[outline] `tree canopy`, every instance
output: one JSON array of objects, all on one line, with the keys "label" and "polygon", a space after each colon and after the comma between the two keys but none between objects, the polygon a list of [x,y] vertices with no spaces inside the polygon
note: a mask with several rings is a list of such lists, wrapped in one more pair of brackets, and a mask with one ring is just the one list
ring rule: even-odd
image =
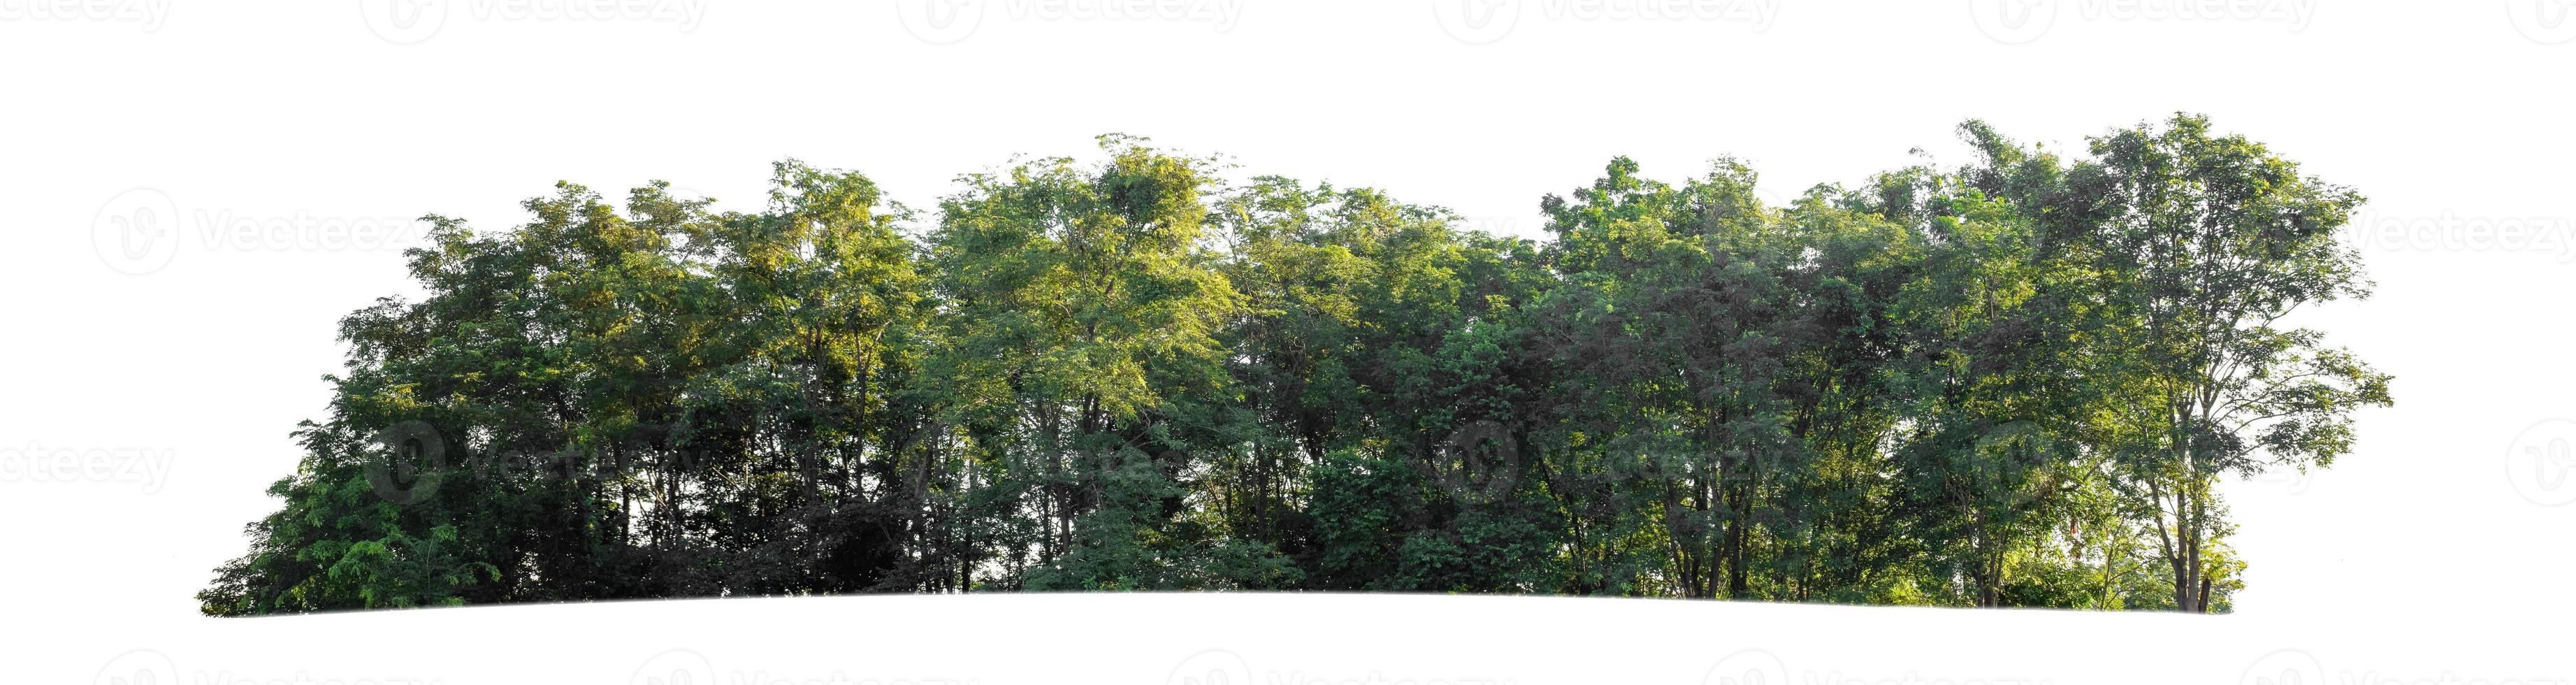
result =
[{"label": "tree canopy", "polygon": [[1142,138],[1102,136],[1100,159],[1036,158],[969,175],[930,212],[890,202],[865,175],[780,162],[760,212],[725,211],[654,182],[617,203],[572,183],[525,202],[529,223],[493,233],[444,216],[407,261],[425,296],[382,299],[340,321],[348,358],[324,418],[302,424],[300,468],[268,489],[283,507],[247,527],[251,547],[198,596],[207,615],[625,598],[1045,590],[1301,590],[1567,594],[1926,605],[2226,611],[2245,575],[2217,485],[2222,478],[2327,466],[2354,447],[2353,410],[2390,403],[2389,377],[2284,318],[2303,305],[2369,294],[2358,255],[2333,238],[2362,198],[2196,115],[2095,136],[2077,159],[2018,143],[1973,120],[1958,129],[1975,156],[1964,166],[1901,168],[1766,204],[1746,163],[1719,158],[1703,175],[1664,183],[1617,157],[1588,185],[1540,200],[1547,240],[1489,235],[1439,206],[1270,175],[1230,182],[1219,160],[1159,150]]}]

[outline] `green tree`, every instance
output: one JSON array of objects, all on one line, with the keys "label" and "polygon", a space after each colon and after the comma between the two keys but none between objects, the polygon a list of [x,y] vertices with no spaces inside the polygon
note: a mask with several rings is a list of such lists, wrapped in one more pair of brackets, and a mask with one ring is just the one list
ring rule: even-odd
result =
[{"label": "green tree", "polygon": [[1665,184],[1620,156],[1586,187],[1541,199],[1547,242],[1483,233],[1449,211],[1382,192],[1261,175],[1231,186],[1218,160],[1162,152],[1138,137],[1103,136],[1101,159],[1037,158],[966,176],[931,216],[889,201],[866,176],[780,162],[759,211],[725,211],[654,182],[616,204],[569,182],[525,203],[527,223],[491,234],[436,216],[429,246],[407,253],[421,299],[386,298],[341,319],[348,357],[322,420],[301,424],[299,469],[269,487],[281,508],[247,527],[250,547],[198,595],[208,615],[614,598],[1032,590],[1309,590],[1577,594],[1960,606],[2227,611],[2244,578],[2218,478],[2326,466],[2353,448],[2355,411],[2390,402],[2387,377],[2286,319],[2303,305],[2368,294],[2358,257],[2331,239],[2362,198],[2204,120],[2183,116],[2094,138],[2079,159],[2020,144],[1973,120],[1958,129],[1974,157],[1951,169],[1923,163],[1766,204],[1748,164],[1721,157],[1703,175]]},{"label": "green tree", "polygon": [[2175,609],[2194,612],[2211,610],[2212,592],[2224,566],[2209,544],[2225,530],[2214,485],[2221,474],[2255,475],[2269,468],[2325,467],[2352,448],[2352,412],[2359,407],[2390,404],[2389,379],[2344,350],[2324,347],[2320,332],[2282,326],[2283,319],[2303,305],[2369,294],[2359,255],[2333,238],[2363,197],[2349,189],[2300,175],[2297,165],[2240,136],[2214,136],[2205,117],[2178,114],[2160,128],[2143,126],[2095,138],[2091,147],[2120,209],[2095,237],[2116,283],[2111,303],[2132,322],[2110,346],[2127,354],[2132,402],[2123,408],[2122,471],[2131,492],[2145,499],[2161,557],[2171,570]]},{"label": "green tree", "polygon": [[[1032,525],[1004,520],[994,535],[1013,586],[1047,589],[1099,587],[1161,589],[1275,584],[1294,575],[1272,559],[1276,552],[1185,511],[1188,475],[1221,452],[1233,449],[1249,423],[1236,403],[1218,336],[1243,304],[1206,244],[1210,161],[1164,155],[1133,138],[1106,135],[1100,142],[1112,159],[1094,169],[1067,158],[1044,159],[964,179],[970,189],[944,202],[941,224],[929,241],[939,272],[943,348],[934,353],[951,393],[943,408],[1001,468],[994,483]],[[1201,564],[1190,560],[1212,556],[1225,563]]]}]

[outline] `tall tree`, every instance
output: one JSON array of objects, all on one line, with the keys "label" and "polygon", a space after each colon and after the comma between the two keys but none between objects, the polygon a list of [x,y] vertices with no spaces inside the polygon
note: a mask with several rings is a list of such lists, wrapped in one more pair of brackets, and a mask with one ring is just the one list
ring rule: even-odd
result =
[{"label": "tall tree", "polygon": [[2283,319],[2303,305],[2369,294],[2358,254],[2333,238],[2364,198],[2350,189],[2300,175],[2298,165],[2241,136],[2214,136],[2205,117],[2177,114],[2161,127],[2143,126],[2095,138],[2091,145],[2121,211],[2095,236],[2116,282],[2112,304],[2134,321],[2110,346],[2127,354],[2135,372],[2122,450],[2126,483],[2147,503],[2160,554],[2171,571],[2175,608],[2208,612],[2219,559],[2208,552],[2211,539],[2224,530],[2214,485],[2221,474],[2253,475],[2272,467],[2303,469],[2326,466],[2352,448],[2352,412],[2359,407],[2390,404],[2389,379],[2344,350],[2324,347],[2318,331],[2282,326]]},{"label": "tall tree", "polygon": [[1220,452],[1233,449],[1249,423],[1235,404],[1218,335],[1243,304],[1207,247],[1208,161],[1164,155],[1135,138],[1104,136],[1109,162],[1088,170],[1069,158],[1038,159],[997,174],[969,175],[968,190],[944,202],[942,223],[930,240],[944,297],[942,366],[956,392],[947,409],[1004,468],[996,482],[1036,525],[1007,525],[998,538],[1013,583],[1032,588],[1184,589],[1285,583],[1294,573],[1267,545],[1235,538],[1187,508],[1188,477]]}]

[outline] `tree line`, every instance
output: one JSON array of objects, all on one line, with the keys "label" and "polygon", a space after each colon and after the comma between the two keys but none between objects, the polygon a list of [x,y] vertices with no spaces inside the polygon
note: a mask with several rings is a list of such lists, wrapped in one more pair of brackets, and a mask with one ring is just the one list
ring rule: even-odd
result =
[{"label": "tree line", "polygon": [[722,211],[658,182],[630,191],[621,207],[577,184],[525,202],[529,223],[496,233],[433,215],[428,246],[406,253],[421,298],[385,298],[340,320],[348,357],[323,421],[301,424],[299,470],[268,488],[283,508],[247,526],[250,547],[197,596],[210,616],[535,601],[848,593],[1082,590],[1279,590],[1517,593],[1924,605],[2225,611],[2244,578],[2218,482],[2272,470],[2322,468],[2352,448],[2354,409],[2390,403],[2389,377],[2282,318],[2304,305],[2368,295],[2358,255],[2333,237],[2363,198],[2193,114],[2092,136],[2074,158],[1963,123],[1970,164],[1911,166],[1765,204],[1747,165],[1729,158],[1677,183],[1653,180],[1623,156],[1588,185],[1542,199],[1545,242],[1470,230],[1450,211],[1369,190],[1264,176],[1229,183],[1224,163],[1104,135],[1100,159],[1038,158],[963,176],[933,212],[891,203],[865,175],[780,162],[761,212]]}]

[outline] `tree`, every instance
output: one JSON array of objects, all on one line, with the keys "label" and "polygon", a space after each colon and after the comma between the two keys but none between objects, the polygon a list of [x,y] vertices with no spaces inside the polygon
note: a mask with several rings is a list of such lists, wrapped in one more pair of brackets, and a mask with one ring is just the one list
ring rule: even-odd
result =
[{"label": "tree", "polygon": [[[1233,448],[1247,422],[1235,405],[1218,336],[1243,303],[1204,245],[1209,161],[1163,155],[1133,138],[1106,135],[1100,141],[1112,160],[1090,170],[1065,157],[1039,160],[996,174],[969,175],[969,190],[944,202],[942,223],[929,240],[941,275],[943,347],[936,355],[955,394],[944,403],[952,421],[968,426],[986,456],[1004,465],[995,483],[1037,526],[1008,525],[996,532],[1007,567],[1023,575],[1003,581],[1038,588],[1188,589],[1242,582],[1268,586],[1289,575],[1266,545],[1239,539],[1186,513],[1184,478],[1219,452]],[[1188,560],[1209,554],[1227,561],[1212,568]]]},{"label": "tree", "polygon": [[2389,377],[2287,320],[2300,306],[2368,294],[2358,257],[2330,238],[2362,199],[2197,116],[2094,137],[2080,159],[2013,142],[1980,121],[1959,127],[1973,159],[1955,168],[1923,163],[1765,203],[1750,165],[1720,157],[1702,175],[1666,184],[1618,156],[1587,186],[1541,199],[1547,242],[1473,231],[1454,213],[1373,190],[1262,175],[1231,185],[1219,160],[1164,152],[1138,137],[1102,136],[1100,159],[1036,158],[965,176],[931,213],[890,202],[865,175],[780,162],[759,211],[723,211],[657,182],[629,192],[621,206],[570,182],[524,203],[529,221],[489,234],[437,216],[430,246],[407,253],[421,299],[384,298],[340,321],[349,352],[323,419],[301,425],[299,470],[270,486],[281,508],[247,527],[250,547],[198,595],[208,615],[652,597],[1046,590],[1301,590],[1527,593],[1964,606],[2227,611],[2243,576],[2218,478],[2326,466],[2353,448],[2356,411],[2390,402]]},{"label": "tree", "polygon": [[2115,282],[2111,305],[2133,320],[2111,346],[2128,353],[2134,402],[2123,417],[2128,429],[2120,444],[2127,486],[2148,503],[2161,555],[2171,571],[2176,609],[2207,612],[2219,559],[2209,553],[2209,541],[2223,530],[2213,485],[2221,474],[2252,476],[2272,467],[2323,468],[2352,448],[2352,412],[2360,407],[2391,404],[2388,375],[2376,372],[2347,351],[2323,347],[2321,332],[2281,326],[2284,318],[2303,305],[2369,294],[2358,254],[2332,238],[2364,198],[2349,189],[2300,175],[2297,165],[2240,136],[2213,136],[2205,116],[2175,115],[2161,129],[2143,126],[2095,138],[2091,145],[2121,211],[2096,236]]}]

